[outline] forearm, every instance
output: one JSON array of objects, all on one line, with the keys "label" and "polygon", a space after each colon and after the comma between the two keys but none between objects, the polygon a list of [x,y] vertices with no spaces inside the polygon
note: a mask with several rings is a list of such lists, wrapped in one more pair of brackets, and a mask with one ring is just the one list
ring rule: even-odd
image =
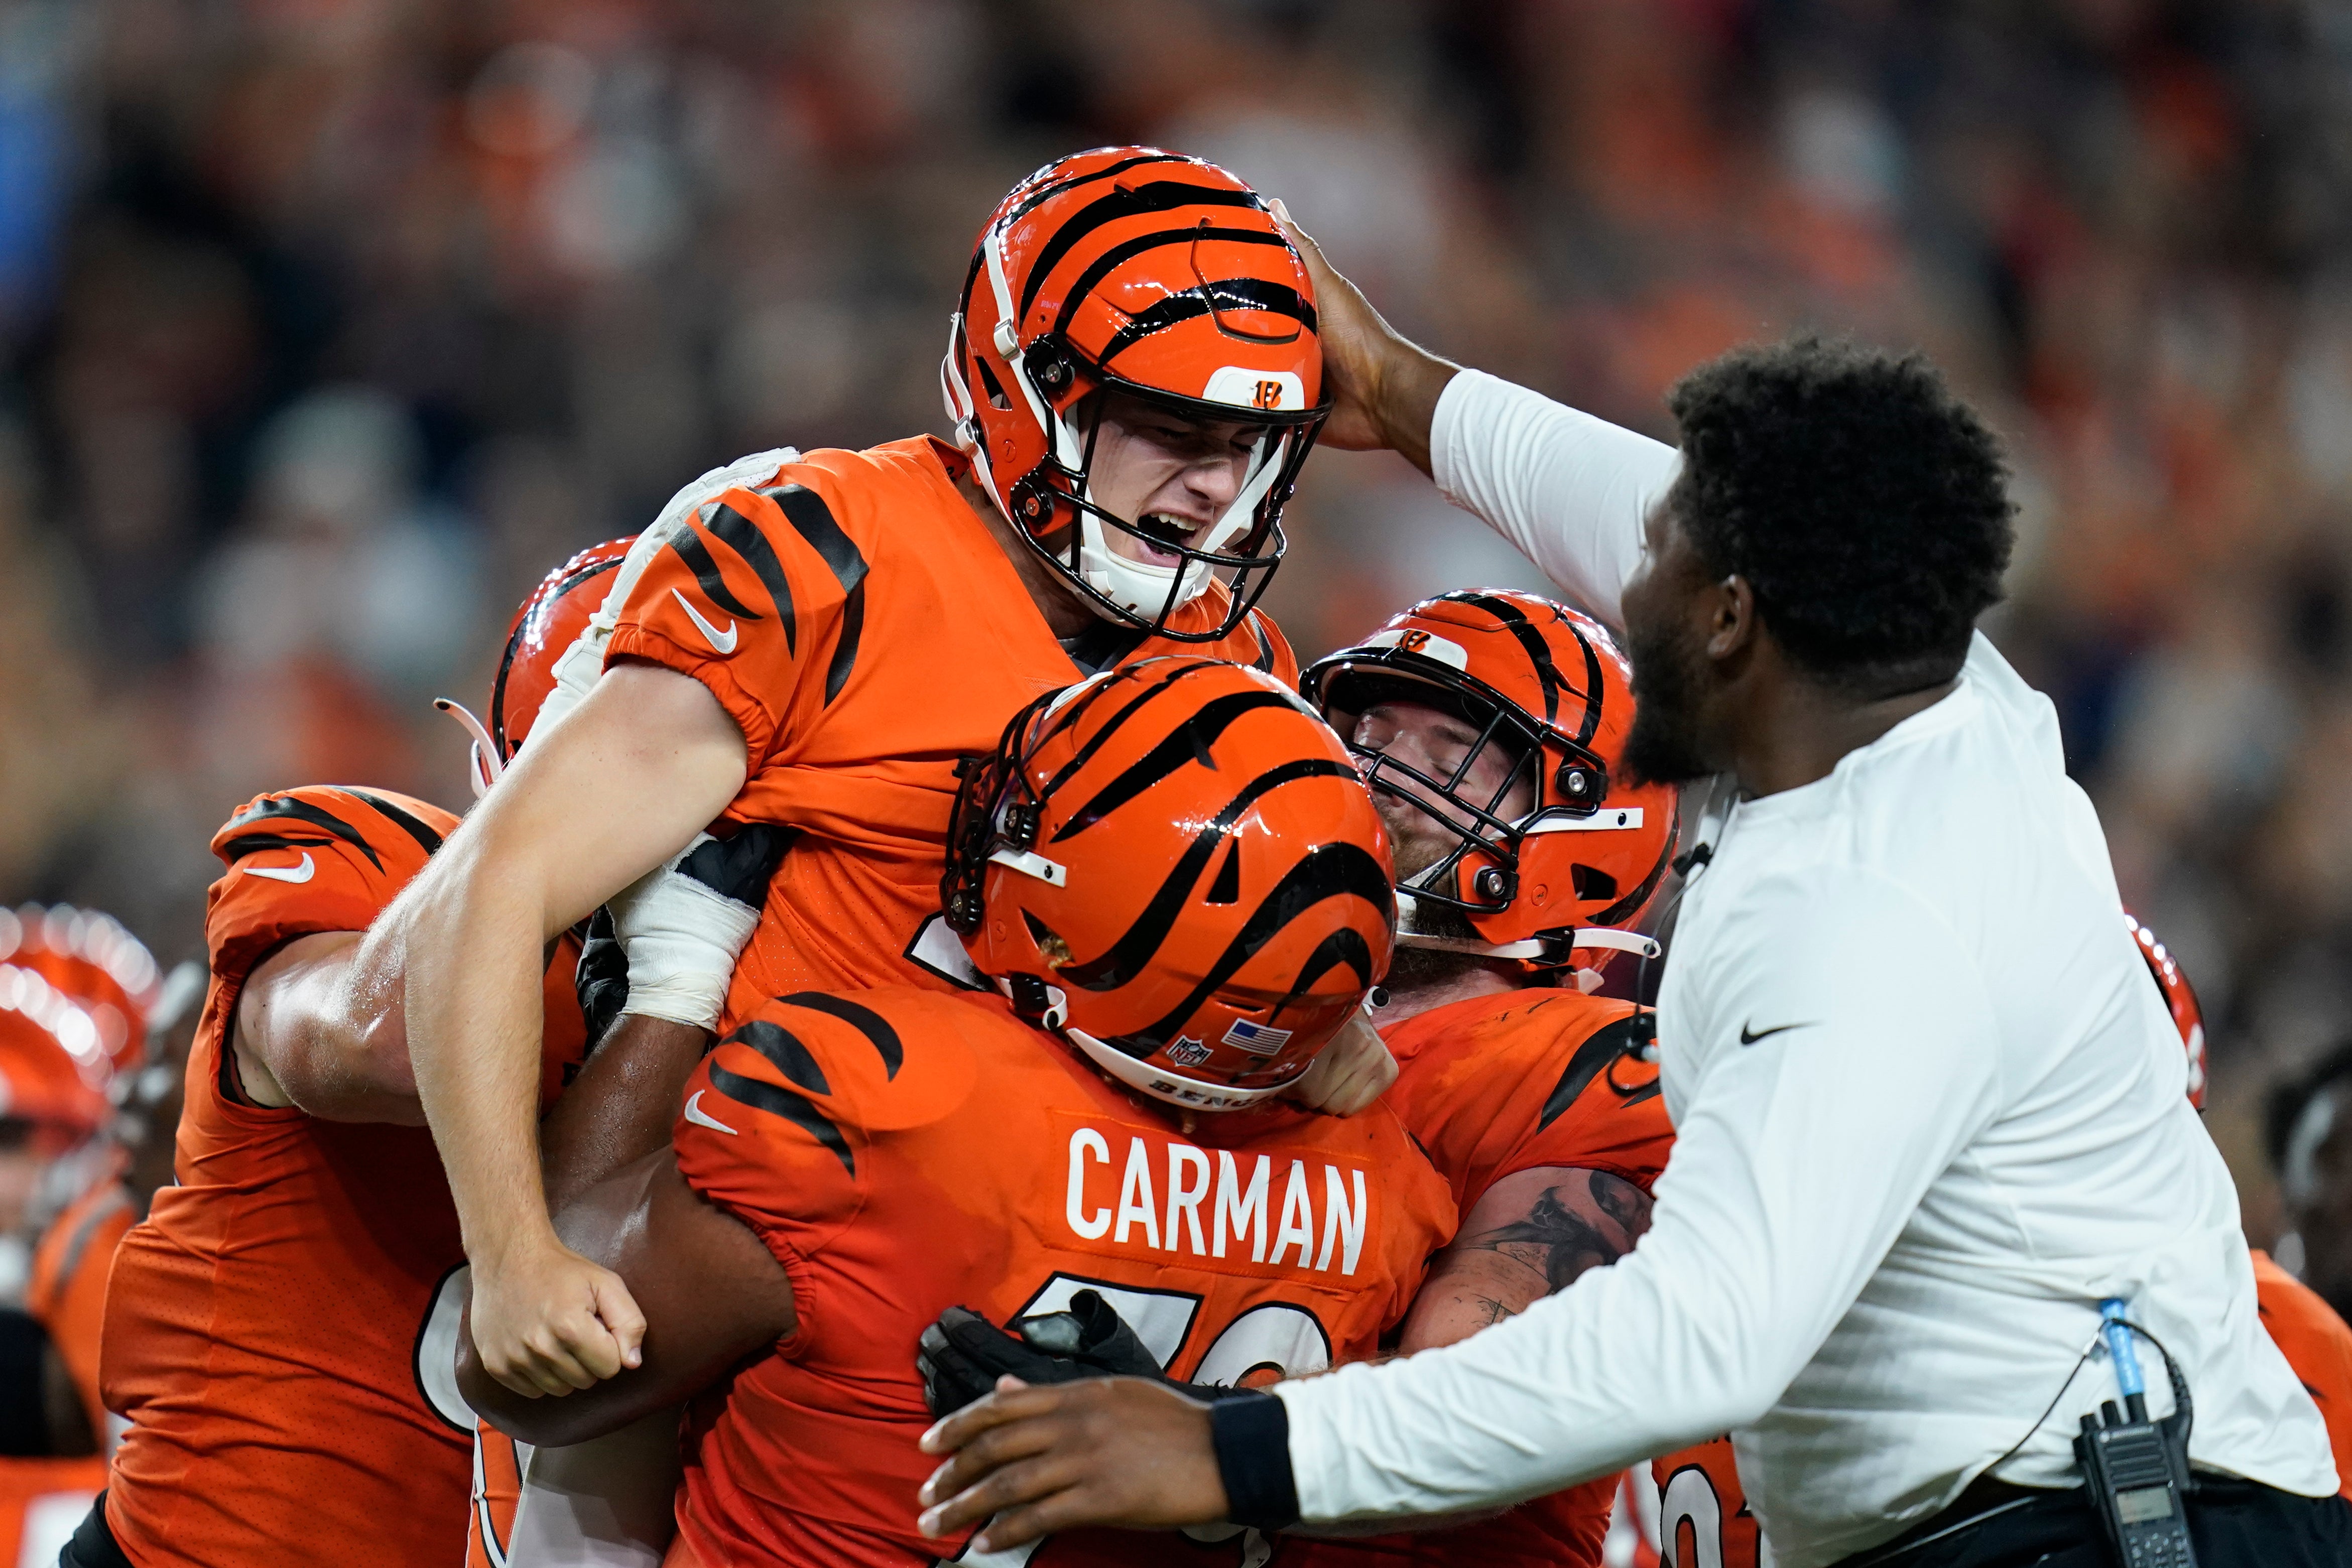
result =
[{"label": "forearm", "polygon": [[711,1035],[702,1029],[661,1019],[624,1014],[541,1126],[541,1157],[547,1200],[551,1209],[560,1209],[592,1185],[667,1145],[683,1088],[709,1045]]},{"label": "forearm", "polygon": [[425,873],[410,884],[379,924],[402,937],[403,992],[416,1093],[444,1163],[469,1260],[494,1265],[518,1249],[551,1241],[538,1158],[537,1115],[543,1020],[541,984],[544,914],[528,882],[492,872],[482,839],[459,830]]},{"label": "forearm", "polygon": [[1429,424],[1429,469],[1448,498],[1482,518],[1594,613],[1613,625],[1620,624],[1619,592],[1641,559],[1643,518],[1671,486],[1681,467],[1678,450],[1474,370],[1444,382]]},{"label": "forearm", "polygon": [[[1937,1177],[1995,1113],[1997,1040],[1989,1003],[1973,976],[1950,965],[1934,916],[1900,893],[1840,878],[1763,893],[1739,951],[1711,950],[1706,985],[1743,998],[1741,1014],[1703,1026],[1713,1039],[1668,1045],[1696,1053],[1696,1078],[1647,1232],[1632,1253],[1465,1341],[1375,1369],[1351,1368],[1275,1390],[1290,1408],[1290,1448],[1303,1513],[1309,1521],[1427,1513],[1540,1495],[1759,1419],[1781,1396],[1853,1304]],[[1738,1043],[1749,1004],[1762,1016],[1803,1020],[1769,1042]]]}]

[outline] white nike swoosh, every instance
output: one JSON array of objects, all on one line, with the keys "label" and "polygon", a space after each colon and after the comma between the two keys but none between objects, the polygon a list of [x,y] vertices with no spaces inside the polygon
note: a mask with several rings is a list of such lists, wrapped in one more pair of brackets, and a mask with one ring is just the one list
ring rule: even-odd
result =
[{"label": "white nike swoosh", "polygon": [[686,1103],[683,1114],[688,1122],[737,1136],[737,1130],[717,1120],[700,1110],[698,1103],[707,1091],[698,1090]]},{"label": "white nike swoosh", "polygon": [[310,854],[305,851],[298,866],[267,867],[248,865],[240,868],[247,874],[295,884],[304,883],[311,880],[315,873],[315,864]]},{"label": "white nike swoosh", "polygon": [[673,588],[671,591],[680,605],[718,653],[722,655],[731,654],[738,645],[739,632],[736,622],[732,619],[723,633],[700,614],[677,589]]}]

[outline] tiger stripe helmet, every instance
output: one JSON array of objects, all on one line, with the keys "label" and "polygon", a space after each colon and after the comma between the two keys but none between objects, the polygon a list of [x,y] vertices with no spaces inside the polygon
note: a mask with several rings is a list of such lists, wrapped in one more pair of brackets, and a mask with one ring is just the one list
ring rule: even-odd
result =
[{"label": "tiger stripe helmet", "polygon": [[2126,910],[2124,919],[2163,998],[2169,1017],[2180,1037],[2188,1058],[2188,1099],[2200,1113],[2207,1106],[2207,1040],[2199,998],[2177,958],[2151,929]]},{"label": "tiger stripe helmet", "polygon": [[633,536],[588,547],[549,573],[524,600],[511,620],[488,702],[487,726],[452,699],[439,699],[435,706],[457,717],[473,737],[469,779],[478,799],[500,775],[545,711],[559,716],[583,697],[602,669],[599,652],[583,641],[582,634],[613,590],[614,577],[636,538]]},{"label": "tiger stripe helmet", "polygon": [[[1433,947],[1461,944],[1413,931],[1413,908],[1423,903],[1461,910],[1477,934],[1479,951],[1542,967],[1602,970],[1614,950],[1652,951],[1649,940],[1619,930],[1640,916],[1664,875],[1676,833],[1677,790],[1671,785],[1628,786],[1618,765],[1634,716],[1629,664],[1605,629],[1587,616],[1533,593],[1490,588],[1442,595],[1412,607],[1360,644],[1322,658],[1302,675],[1301,690],[1348,742],[1369,785],[1428,810],[1427,800],[1443,800],[1451,815],[1428,812],[1458,840],[1453,851],[1398,890],[1406,913],[1400,942]],[[1437,778],[1352,739],[1364,710],[1390,699],[1427,704],[1466,722],[1479,736],[1449,778]],[[1512,763],[1488,798],[1472,799],[1464,785],[1486,747],[1504,747]],[[1532,784],[1532,809],[1513,818],[1503,815],[1514,784]]]},{"label": "tiger stripe helmet", "polygon": [[1140,661],[1045,696],[1013,718],[993,756],[967,762],[950,830],[942,906],[974,963],[1034,1026],[1056,1030],[1116,1081],[1168,1103],[1200,1110],[1234,1110],[1269,1096],[1304,1071],[1388,967],[1395,921],[1387,834],[1343,745],[1290,690],[1254,669],[1181,655]]},{"label": "tiger stripe helmet", "polygon": [[[1213,163],[1154,148],[1118,147],[1082,152],[1041,168],[1009,193],[979,237],[941,370],[943,397],[960,444],[1006,517],[1097,614],[1183,642],[1216,642],[1241,623],[1283,556],[1282,511],[1326,414],[1314,288],[1303,264],[1255,191]],[[1239,421],[1264,427],[1237,499],[1193,547],[1155,537],[1093,499],[1090,475],[1103,390],[1116,390],[1196,421]],[[1221,622],[1202,631],[1170,630],[1170,617],[1207,591],[1218,572],[1230,573],[1230,601]],[[1129,559],[1108,548],[1111,528],[1180,558],[1168,567]]]}]

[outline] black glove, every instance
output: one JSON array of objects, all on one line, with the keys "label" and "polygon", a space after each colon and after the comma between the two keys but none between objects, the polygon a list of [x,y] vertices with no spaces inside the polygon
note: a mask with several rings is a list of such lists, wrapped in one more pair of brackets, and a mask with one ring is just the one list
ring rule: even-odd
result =
[{"label": "black glove", "polygon": [[627,956],[615,934],[610,909],[601,906],[591,916],[583,934],[581,954],[575,972],[575,990],[585,1020],[587,1049],[592,1054],[618,1018],[628,998]]},{"label": "black glove", "polygon": [[950,1307],[919,1335],[917,1361],[932,1416],[942,1418],[992,1393],[999,1377],[1008,1373],[1030,1384],[1055,1384],[1090,1377],[1125,1375],[1150,1378],[1199,1398],[1214,1399],[1239,1391],[1174,1382],[1108,1301],[1093,1290],[1076,1292],[1066,1310],[1024,1317],[1002,1330],[968,1307]]}]

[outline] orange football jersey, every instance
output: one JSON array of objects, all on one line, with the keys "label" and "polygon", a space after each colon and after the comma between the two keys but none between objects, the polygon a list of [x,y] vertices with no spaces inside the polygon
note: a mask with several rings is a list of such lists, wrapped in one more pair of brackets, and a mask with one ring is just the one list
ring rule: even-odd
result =
[{"label": "orange football jersey", "polygon": [[118,1177],[119,1162],[109,1166],[103,1176],[54,1220],[37,1246],[26,1306],[43,1325],[61,1355],[84,1404],[92,1435],[104,1439],[108,1416],[100,1392],[100,1346],[108,1280],[118,1245],[137,1218],[130,1194]]},{"label": "orange football jersey", "polygon": [[[606,656],[655,662],[703,682],[740,726],[749,747],[749,779],[727,817],[780,823],[803,831],[775,873],[759,931],[739,962],[724,1026],[730,1027],[773,996],[805,988],[939,983],[907,951],[937,903],[958,758],[992,750],[1006,722],[1026,703],[1084,674],[1039,614],[1014,567],[957,483],[969,465],[951,446],[925,436],[859,451],[819,450],[756,487],[730,489],[677,526],[634,577],[625,566]],[[1273,622],[1255,612],[1227,639],[1202,646],[1146,639],[1105,622],[1088,630],[1076,651],[1090,665],[1186,652],[1252,664],[1295,685],[1297,662]],[[1213,625],[1224,613],[1222,586],[1178,614],[1178,630]]]},{"label": "orange football jersey", "polygon": [[[1649,1191],[1665,1163],[1673,1137],[1654,1066],[1638,1055],[1651,1027],[1631,1004],[1559,988],[1533,988],[1448,1003],[1381,1030],[1401,1068],[1387,1100],[1451,1186],[1458,1209],[1465,1217],[1496,1181],[1523,1170],[1557,1166],[1603,1171]],[[1323,1568],[1405,1568],[1406,1564],[1466,1563],[1503,1565],[1598,1565],[1616,1487],[1614,1478],[1585,1483],[1517,1506],[1498,1518],[1454,1530],[1339,1542],[1293,1542],[1278,1561]]]},{"label": "orange football jersey", "polygon": [[2328,1430],[2338,1476],[2340,1495],[2352,1500],[2352,1327],[2321,1297],[2274,1262],[2264,1251],[2252,1251],[2261,1321],[2322,1413]]},{"label": "orange football jersey", "polygon": [[[457,821],[440,809],[384,791],[309,786],[256,799],[216,833],[212,849],[230,870],[210,891],[205,925],[212,980],[189,1059],[173,1185],[158,1193],[150,1217],[123,1238],[108,1297],[102,1377],[108,1406],[131,1423],[113,1461],[105,1511],[121,1546],[135,1564],[454,1563],[463,1552],[472,1428],[451,1371],[458,1301],[449,1284],[463,1259],[457,1218],[427,1128],[326,1121],[252,1103],[240,1089],[228,1037],[244,978],[279,946],[308,934],[362,930],[424,864]],[[546,974],[548,1091],[581,1059],[585,1033],[571,983],[575,948],[560,941]]]},{"label": "orange football jersey", "polygon": [[[1279,1105],[1178,1119],[1108,1082],[1059,1042],[1022,1026],[1002,1000],[898,988],[772,1001],[713,1052],[690,1082],[675,1143],[686,1179],[761,1236],[793,1280],[800,1321],[793,1334],[690,1408],[675,1563],[929,1564],[958,1550],[916,1533],[917,1488],[934,1466],[915,1447],[929,1420],[913,1359],[919,1333],[948,1305],[966,1304],[997,1322],[1057,1308],[1081,1288],[1100,1290],[1176,1378],[1231,1385],[1370,1357],[1409,1305],[1428,1255],[1451,1238],[1454,1216],[1443,1182],[1384,1106],[1342,1121]],[[1243,1563],[1250,1545],[1234,1531],[1222,1545],[1121,1532],[1071,1532],[1028,1557],[1037,1568],[1079,1563]]]}]

